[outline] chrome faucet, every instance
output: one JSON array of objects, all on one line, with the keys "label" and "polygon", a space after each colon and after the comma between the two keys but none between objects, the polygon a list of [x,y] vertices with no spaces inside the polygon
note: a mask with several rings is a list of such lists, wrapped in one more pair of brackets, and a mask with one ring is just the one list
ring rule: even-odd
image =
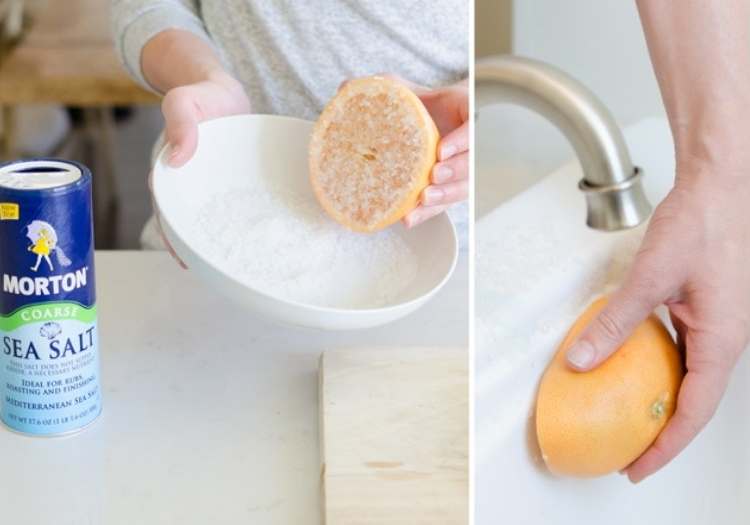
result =
[{"label": "chrome faucet", "polygon": [[611,231],[634,227],[648,218],[652,209],[642,189],[640,169],[633,166],[622,134],[610,113],[594,94],[577,81],[559,69],[539,61],[508,55],[502,55],[479,60],[475,66],[476,108],[498,103],[511,102],[526,107],[546,117],[559,128],[571,143],[578,156],[583,172],[579,187],[586,197],[587,207],[587,224],[594,229]]}]

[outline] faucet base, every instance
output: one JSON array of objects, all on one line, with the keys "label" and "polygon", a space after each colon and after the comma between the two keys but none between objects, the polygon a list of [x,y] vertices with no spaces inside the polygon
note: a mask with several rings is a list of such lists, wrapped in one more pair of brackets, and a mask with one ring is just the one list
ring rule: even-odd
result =
[{"label": "faucet base", "polygon": [[642,175],[642,170],[636,166],[632,175],[626,180],[605,186],[593,186],[584,179],[579,182],[579,189],[585,194],[587,205],[587,226],[598,230],[615,231],[636,227],[649,217],[652,210],[644,192],[641,181]]}]

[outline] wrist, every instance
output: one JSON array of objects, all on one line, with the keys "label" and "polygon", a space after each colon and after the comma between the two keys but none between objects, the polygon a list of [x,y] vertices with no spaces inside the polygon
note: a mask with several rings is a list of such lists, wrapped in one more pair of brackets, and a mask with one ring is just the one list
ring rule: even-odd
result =
[{"label": "wrist", "polygon": [[145,78],[154,88],[163,93],[178,87],[208,81],[230,84],[226,77],[231,77],[226,71],[210,45],[200,38],[185,30],[170,29],[157,34],[144,46],[141,57],[141,67]]},{"label": "wrist", "polygon": [[708,116],[703,116],[672,126],[674,138],[678,182],[682,179],[699,179],[708,178],[715,182],[726,180],[734,183],[744,180],[750,182],[750,102],[746,106],[732,105],[736,110],[734,114],[724,116],[715,114]]},{"label": "wrist", "polygon": [[711,200],[707,196],[712,195],[718,197],[723,195],[731,199],[738,198],[750,202],[750,169],[749,165],[741,166],[733,160],[717,159],[708,159],[697,156],[690,156],[686,155],[677,159],[676,167],[675,188],[685,190],[696,196],[703,195],[699,198]]}]

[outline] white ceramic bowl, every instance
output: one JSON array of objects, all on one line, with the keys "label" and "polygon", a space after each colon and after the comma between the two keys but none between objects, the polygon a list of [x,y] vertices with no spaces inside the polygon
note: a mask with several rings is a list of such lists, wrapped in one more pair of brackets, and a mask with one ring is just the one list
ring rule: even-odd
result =
[{"label": "white ceramic bowl", "polygon": [[416,254],[419,266],[417,277],[391,303],[379,308],[357,309],[332,308],[292,301],[248,287],[217,265],[199,248],[201,243],[195,242],[198,221],[195,210],[201,208],[212,196],[229,188],[237,188],[253,178],[270,178],[279,183],[304,188],[314,200],[308,178],[307,161],[307,147],[313,123],[288,117],[260,115],[244,115],[213,120],[200,125],[198,150],[193,158],[179,170],[170,167],[165,163],[166,150],[161,151],[154,166],[153,189],[164,232],[179,257],[209,284],[255,312],[292,324],[335,330],[368,328],[396,320],[418,309],[440,289],[450,276],[456,264],[458,249],[456,232],[447,214],[443,214],[411,230],[404,229],[400,224],[393,227]]}]

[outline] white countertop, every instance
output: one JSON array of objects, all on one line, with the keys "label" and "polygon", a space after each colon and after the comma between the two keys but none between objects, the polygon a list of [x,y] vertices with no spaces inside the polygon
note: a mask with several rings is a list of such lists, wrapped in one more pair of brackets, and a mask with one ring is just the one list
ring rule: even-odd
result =
[{"label": "white countertop", "polygon": [[0,523],[27,525],[252,523],[257,524],[315,524],[320,520],[317,379],[318,357],[323,349],[364,345],[468,345],[468,261],[463,251],[455,273],[441,292],[420,311],[387,327],[355,332],[329,332],[278,325],[243,311],[199,282],[193,274],[181,270],[164,252],[100,252],[96,260],[103,383],[103,414],[92,427],[77,435],[64,438],[27,438],[0,428]]}]

